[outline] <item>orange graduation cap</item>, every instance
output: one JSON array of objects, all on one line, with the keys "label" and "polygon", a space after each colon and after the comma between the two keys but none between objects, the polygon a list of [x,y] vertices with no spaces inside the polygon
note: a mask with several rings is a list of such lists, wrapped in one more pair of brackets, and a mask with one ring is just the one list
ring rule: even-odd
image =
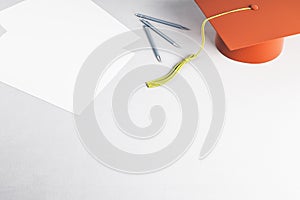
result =
[{"label": "orange graduation cap", "polygon": [[217,32],[216,41],[216,45],[220,52],[231,59],[243,62],[252,63],[261,63],[269,61],[277,57],[282,51],[284,37],[300,33],[300,0],[217,0],[196,0],[196,2],[207,17],[213,16],[219,13],[238,8],[250,6],[253,10],[245,12],[237,12],[210,20],[210,22]]},{"label": "orange graduation cap", "polygon": [[226,56],[237,61],[249,63],[263,63],[274,59],[282,52],[284,37],[300,33],[300,0],[195,0],[206,16],[207,18],[202,23],[201,29],[202,41],[200,50],[196,53],[188,56],[174,66],[169,73],[157,79],[146,82],[147,87],[152,88],[163,85],[172,79],[181,69],[185,64],[197,58],[203,49],[205,44],[205,25],[209,20],[217,32],[216,41],[216,47]]}]

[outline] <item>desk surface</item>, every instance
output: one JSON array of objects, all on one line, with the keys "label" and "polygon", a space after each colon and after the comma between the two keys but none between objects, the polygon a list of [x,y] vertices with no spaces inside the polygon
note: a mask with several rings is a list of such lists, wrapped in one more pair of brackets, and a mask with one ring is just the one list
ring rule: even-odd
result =
[{"label": "desk surface", "polygon": [[[299,66],[300,36],[296,36],[286,39],[284,51],[280,57],[272,62],[260,65],[250,65],[234,62],[222,56],[216,49],[213,44],[214,33],[212,28],[208,27],[208,39],[206,50],[218,69],[225,88],[227,103],[226,123],[224,127],[223,136],[213,153],[203,161],[198,160],[200,141],[197,140],[186,155],[171,167],[153,174],[137,176],[119,173],[102,166],[87,153],[80,141],[75,128],[72,114],[4,84],[0,84],[0,199],[110,199],[196,199],[218,200],[223,199],[233,200],[246,199],[300,199],[299,181],[300,177],[299,141],[300,99],[300,70]],[[146,1],[134,1],[139,7],[140,12],[148,13],[158,17],[174,19],[187,26],[194,29],[188,35],[197,40],[200,36],[195,27],[199,26],[203,17],[192,1],[184,0]],[[119,3],[120,8],[132,5]],[[133,28],[139,24],[132,24]]]}]

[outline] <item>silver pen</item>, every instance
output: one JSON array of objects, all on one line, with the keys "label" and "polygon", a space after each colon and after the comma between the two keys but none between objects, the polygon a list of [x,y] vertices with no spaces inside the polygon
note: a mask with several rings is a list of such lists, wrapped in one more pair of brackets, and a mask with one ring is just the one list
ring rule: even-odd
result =
[{"label": "silver pen", "polygon": [[160,19],[145,15],[137,13],[135,15],[140,18],[141,18],[152,21],[160,23],[166,25],[180,29],[185,30],[190,30],[189,28],[182,26],[182,25],[167,21]]},{"label": "silver pen", "polygon": [[154,54],[156,58],[159,62],[161,62],[161,58],[155,44],[151,34],[149,30],[149,27],[145,25],[143,27],[145,31],[150,44]]},{"label": "silver pen", "polygon": [[140,20],[140,21],[155,32],[160,36],[170,43],[171,44],[176,47],[180,47],[176,42],[162,32],[152,25],[152,24],[145,20],[141,19]]}]

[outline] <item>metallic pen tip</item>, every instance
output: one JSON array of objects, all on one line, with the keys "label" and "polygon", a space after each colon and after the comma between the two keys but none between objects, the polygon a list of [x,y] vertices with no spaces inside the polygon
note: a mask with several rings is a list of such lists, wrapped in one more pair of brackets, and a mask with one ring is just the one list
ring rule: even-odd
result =
[{"label": "metallic pen tip", "polygon": [[182,27],[183,30],[190,30],[190,29],[186,27]]},{"label": "metallic pen tip", "polygon": [[152,26],[151,25],[148,21],[141,19],[139,20],[148,27]]},{"label": "metallic pen tip", "polygon": [[140,17],[140,14],[139,13],[135,13],[135,16]]},{"label": "metallic pen tip", "polygon": [[159,63],[160,61],[161,63],[161,58],[158,54],[156,57]]},{"label": "metallic pen tip", "polygon": [[[146,23],[141,19],[139,19],[141,23],[143,23],[146,27]],[[148,26],[147,25],[147,27],[148,27]]]},{"label": "metallic pen tip", "polygon": [[180,48],[180,45],[176,43],[172,43],[172,45],[178,48]]}]

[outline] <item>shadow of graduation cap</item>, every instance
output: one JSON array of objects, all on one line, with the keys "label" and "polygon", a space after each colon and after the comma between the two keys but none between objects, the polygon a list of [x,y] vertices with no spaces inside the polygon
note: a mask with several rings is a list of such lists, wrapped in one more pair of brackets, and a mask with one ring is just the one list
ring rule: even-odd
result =
[{"label": "shadow of graduation cap", "polygon": [[217,33],[215,43],[220,52],[231,59],[248,63],[262,63],[275,59],[281,52],[283,47],[284,37],[300,33],[300,0],[216,0],[195,0],[206,17],[209,17],[225,11],[241,7],[249,6],[253,7],[251,11],[243,12],[238,12],[210,20],[210,22],[216,31]]}]

